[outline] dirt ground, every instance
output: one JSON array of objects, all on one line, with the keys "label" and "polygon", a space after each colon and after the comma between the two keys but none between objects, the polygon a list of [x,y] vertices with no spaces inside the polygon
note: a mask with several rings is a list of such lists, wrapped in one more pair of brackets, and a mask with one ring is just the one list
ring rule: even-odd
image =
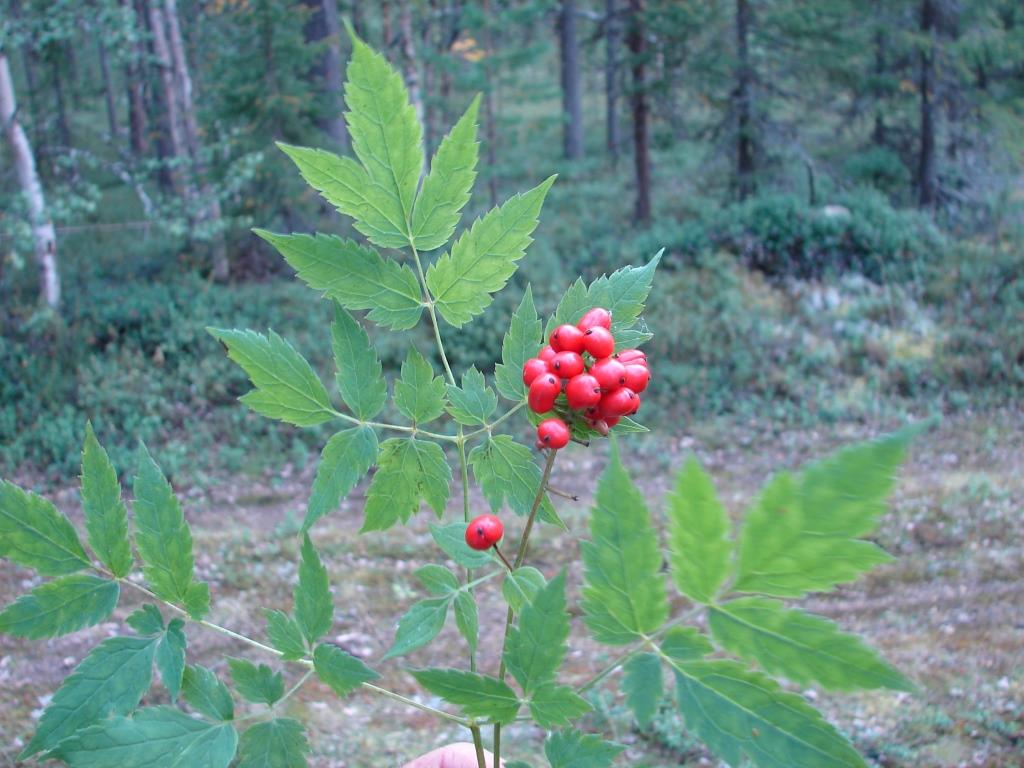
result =
[{"label": "dirt ground", "polygon": [[[803,604],[862,634],[920,686],[916,695],[888,692],[845,694],[804,691],[855,743],[872,765],[931,768],[1024,766],[1024,413],[1016,409],[951,417],[917,441],[877,538],[898,560],[852,585]],[[262,640],[262,608],[290,608],[297,557],[295,530],[302,517],[313,464],[303,470],[286,470],[275,478],[228,477],[210,487],[179,489],[194,534],[199,576],[211,582],[214,598],[210,620]],[[409,696],[418,695],[406,667],[464,664],[465,644],[450,624],[435,643],[407,657],[378,663],[391,641],[396,618],[423,593],[411,573],[420,565],[442,560],[428,533],[429,511],[424,511],[406,528],[359,537],[362,498],[357,490],[338,512],[318,523],[313,534],[331,574],[336,610],[332,639],[380,670],[382,685]],[[881,433],[880,425],[846,424],[779,430],[766,423],[732,422],[680,426],[676,437],[638,436],[624,448],[627,465],[650,495],[657,519],[663,522],[659,504],[672,475],[687,453],[695,453],[715,477],[724,502],[737,517],[772,470],[796,467],[843,444]],[[348,768],[392,766],[463,734],[428,715],[366,692],[339,702],[327,688],[312,680],[282,708],[308,725],[313,766]],[[121,630],[119,621],[140,603],[135,594],[125,594],[113,621],[68,637],[34,643],[0,636],[0,766],[10,766],[55,688],[96,642]],[[640,766],[711,766],[717,763],[688,736],[667,704],[650,729],[638,732],[608,686],[595,694],[596,711],[587,725],[628,746],[621,764]],[[566,565],[577,589],[581,572],[577,536],[583,533],[594,479],[604,461],[603,451],[572,446],[556,468],[553,484],[581,497],[579,503],[558,500],[570,534],[542,528],[528,560],[550,576]],[[189,659],[225,673],[224,653],[269,662],[238,642],[194,625],[189,628]],[[482,669],[495,668],[505,609],[491,584],[479,594]],[[583,682],[611,658],[606,650],[589,641],[577,616],[566,670],[567,682]],[[516,726],[505,731],[506,757],[536,760],[543,735],[534,727]],[[0,599],[4,604],[39,582],[31,572],[0,562]],[[78,519],[76,489],[69,487],[51,494],[60,507]],[[159,684],[147,695],[146,704],[167,701]],[[508,537],[517,541],[521,520],[508,520]],[[286,683],[302,672],[286,664]]]}]

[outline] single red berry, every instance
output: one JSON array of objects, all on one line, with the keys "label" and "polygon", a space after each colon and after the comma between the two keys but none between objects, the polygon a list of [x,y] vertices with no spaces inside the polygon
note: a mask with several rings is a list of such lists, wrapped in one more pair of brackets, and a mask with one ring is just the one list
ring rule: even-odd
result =
[{"label": "single red berry", "polygon": [[503,537],[503,525],[499,518],[492,514],[485,514],[477,517],[468,523],[465,535],[465,540],[470,547],[477,550],[487,550],[498,542]]},{"label": "single red berry", "polygon": [[562,389],[557,377],[550,373],[547,373],[538,377],[530,384],[528,392],[528,405],[535,413],[546,413],[554,407],[555,400]]},{"label": "single red berry", "polygon": [[557,450],[563,448],[568,444],[570,437],[570,433],[569,429],[563,420],[559,418],[550,418],[541,422],[537,428],[537,435],[538,443],[543,443],[545,447],[551,448]]},{"label": "single red berry", "polygon": [[590,310],[584,314],[577,325],[578,328],[584,332],[595,327],[600,327],[611,330],[611,313],[606,309],[599,307]]},{"label": "single red berry", "polygon": [[602,389],[607,390],[613,390],[625,384],[625,366],[617,360],[613,358],[605,358],[597,361],[589,368],[589,373],[597,379]]},{"label": "single red berry", "polygon": [[546,345],[538,352],[537,358],[542,360],[545,362],[550,362],[553,358],[557,352],[550,346]]},{"label": "single red berry", "polygon": [[563,351],[556,354],[552,361],[549,364],[551,372],[563,379],[569,379],[584,372],[584,361],[580,354],[576,352]]},{"label": "single red berry", "polygon": [[603,395],[598,407],[601,414],[606,420],[610,417],[618,417],[632,413],[638,405],[638,397],[633,391],[625,387],[620,387]]},{"label": "single red berry", "polygon": [[613,355],[615,344],[614,338],[610,330],[597,326],[586,331],[584,335],[584,349],[596,359],[604,358]]},{"label": "single red berry", "polygon": [[628,349],[622,351],[615,355],[615,358],[624,365],[635,364],[647,365],[646,354],[639,349]]},{"label": "single red berry", "polygon": [[571,352],[580,353],[584,350],[583,341],[584,333],[574,325],[564,324],[556,328],[549,338],[550,344],[557,352]]},{"label": "single red berry", "polygon": [[548,363],[540,358],[532,358],[527,360],[523,367],[523,383],[528,386],[539,376],[549,372]]},{"label": "single red berry", "polygon": [[586,373],[582,373],[568,380],[565,391],[569,407],[575,410],[580,410],[597,405],[601,397],[601,386],[595,377]]},{"label": "single red berry", "polygon": [[632,363],[625,366],[625,386],[632,390],[638,394],[644,391],[648,385],[650,378],[650,373],[648,368],[644,365]]},{"label": "single red berry", "polygon": [[610,429],[619,423],[621,417],[617,416],[612,417],[607,417],[603,420],[608,427]]}]

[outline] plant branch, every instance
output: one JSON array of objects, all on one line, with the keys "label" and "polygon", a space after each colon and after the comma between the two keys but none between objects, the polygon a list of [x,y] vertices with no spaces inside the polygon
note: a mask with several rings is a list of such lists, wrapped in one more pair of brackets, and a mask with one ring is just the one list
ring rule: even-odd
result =
[{"label": "plant branch", "polygon": [[372,421],[364,421],[347,414],[332,409],[332,415],[343,420],[356,425],[372,427],[382,429],[414,434],[419,434],[436,440],[455,443],[459,442],[460,437],[456,435],[450,435],[432,432],[417,427],[401,425]]}]

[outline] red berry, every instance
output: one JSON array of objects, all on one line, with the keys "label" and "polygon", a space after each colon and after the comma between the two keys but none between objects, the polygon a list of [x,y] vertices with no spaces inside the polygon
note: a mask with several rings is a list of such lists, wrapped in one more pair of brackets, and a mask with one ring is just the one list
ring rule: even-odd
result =
[{"label": "red berry", "polygon": [[597,405],[601,397],[601,388],[597,379],[590,374],[582,373],[570,379],[566,386],[566,396],[569,407],[575,410],[580,410]]},{"label": "red berry", "polygon": [[561,390],[559,379],[550,372],[538,377],[530,384],[528,392],[528,405],[535,413],[545,413],[551,410],[557,397]]},{"label": "red berry", "polygon": [[467,526],[465,540],[470,547],[477,550],[487,550],[498,542],[503,537],[503,525],[499,518],[492,514],[484,514],[473,519]]},{"label": "red berry", "polygon": [[539,376],[549,372],[548,363],[539,358],[532,358],[527,360],[523,367],[523,383],[528,386]]},{"label": "red berry", "polygon": [[637,395],[631,390],[625,387],[620,387],[603,395],[598,407],[601,414],[605,419],[623,416],[634,412],[639,405]]},{"label": "red berry", "polygon": [[584,361],[580,354],[573,352],[564,351],[556,354],[550,364],[550,370],[556,375],[564,379],[568,379],[583,373],[584,369]]},{"label": "red berry", "polygon": [[550,346],[546,345],[547,346],[543,346],[536,357],[546,362],[550,362],[553,358],[557,352]]},{"label": "red berry", "polygon": [[538,443],[542,443],[546,447],[551,448],[556,450],[564,447],[568,444],[570,437],[570,433],[569,429],[563,420],[559,418],[550,418],[541,422],[537,428],[537,433]]},{"label": "red berry", "polygon": [[604,420],[605,424],[607,425],[609,429],[612,428],[619,423],[621,417],[617,416],[612,417],[606,417]]},{"label": "red berry", "polygon": [[584,349],[596,359],[604,358],[613,354],[615,345],[614,337],[608,329],[598,326],[586,331],[584,335]]},{"label": "red berry", "polygon": [[602,327],[609,330],[611,329],[611,313],[606,309],[598,307],[590,310],[584,314],[577,325],[578,328],[584,332],[595,327]]},{"label": "red berry", "polygon": [[562,352],[566,351],[571,352],[580,353],[584,350],[583,339],[584,333],[574,325],[564,324],[555,329],[549,338],[551,346],[557,351]]},{"label": "red berry", "polygon": [[645,365],[635,364],[629,364],[625,366],[625,386],[638,394],[644,391],[648,385],[650,378],[650,374],[649,370]]},{"label": "red berry", "polygon": [[612,390],[625,384],[625,366],[617,360],[613,358],[605,358],[599,360],[590,367],[589,373],[597,379],[602,389],[607,390]]},{"label": "red berry", "polygon": [[616,359],[624,365],[637,364],[647,365],[647,362],[645,353],[637,349],[628,349],[622,351],[615,355]]}]

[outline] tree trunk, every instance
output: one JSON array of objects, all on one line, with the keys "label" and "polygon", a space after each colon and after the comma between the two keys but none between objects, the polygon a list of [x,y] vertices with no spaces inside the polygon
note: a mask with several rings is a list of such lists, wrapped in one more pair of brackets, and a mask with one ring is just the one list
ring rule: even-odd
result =
[{"label": "tree trunk", "polygon": [[380,0],[382,32],[382,44],[381,49],[385,56],[387,55],[387,50],[390,46],[393,35],[392,30],[392,26],[390,0]]},{"label": "tree trunk", "polygon": [[484,111],[487,161],[488,169],[488,185],[490,204],[493,209],[498,204],[497,185],[497,170],[496,147],[498,139],[497,134],[497,117],[494,102],[494,77],[493,64],[494,46],[490,0],[483,0],[483,15],[485,55],[483,62],[485,77]]},{"label": "tree trunk", "polygon": [[920,114],[919,137],[920,142],[917,174],[918,202],[920,207],[927,208],[934,206],[936,199],[937,176],[936,165],[936,135],[933,99],[935,84],[935,58],[937,10],[935,0],[922,0],[920,8],[920,31],[924,40],[919,53],[919,74]]},{"label": "tree trunk", "polygon": [[105,45],[102,39],[102,35],[97,35],[97,45],[99,62],[110,135],[113,140],[119,136],[119,130],[115,99]]},{"label": "tree trunk", "polygon": [[66,149],[72,147],[72,138],[66,110],[66,103],[64,93],[63,81],[59,59],[56,52],[51,60],[51,70],[53,81],[55,107],[57,114],[59,144]]},{"label": "tree trunk", "polygon": [[584,139],[581,94],[581,77],[579,63],[579,47],[577,38],[575,0],[562,0],[558,21],[563,109],[563,140],[564,156],[570,160],[581,160],[584,155]]},{"label": "tree trunk", "polygon": [[881,14],[881,0],[874,0],[874,17],[875,29],[873,37],[874,58],[873,71],[874,80],[872,89],[875,103],[874,124],[872,134],[872,143],[877,147],[884,147],[886,140],[886,131],[883,101],[884,95],[883,79],[886,69],[886,31]]},{"label": "tree trunk", "polygon": [[735,13],[735,30],[737,51],[736,82],[734,96],[737,122],[736,171],[737,193],[740,200],[746,199],[755,189],[754,175],[756,170],[753,113],[753,72],[750,60],[749,45],[749,32],[751,17],[750,0],[736,0]]},{"label": "tree trunk", "polygon": [[399,27],[401,38],[401,67],[411,103],[421,126],[424,120],[424,113],[423,102],[420,87],[420,77],[416,59],[415,40],[413,32],[411,4],[410,0],[401,0],[399,11]]},{"label": "tree trunk", "polygon": [[34,243],[34,252],[40,271],[40,298],[50,309],[57,310],[60,302],[60,281],[58,268],[55,229],[48,215],[43,190],[39,180],[31,145],[18,119],[13,83],[6,53],[0,48],[0,118],[11,152],[21,189],[27,202]]},{"label": "tree trunk", "polygon": [[[136,38],[125,66],[125,77],[127,94],[130,147],[132,156],[139,160],[147,153],[146,119],[146,109],[143,85],[143,70],[142,63],[145,57],[145,50],[140,33]],[[126,11],[130,8],[135,15],[137,31],[141,33],[146,27],[140,10],[132,0],[122,0],[122,6]]]},{"label": "tree trunk", "polygon": [[633,135],[636,190],[636,200],[634,218],[637,224],[648,224],[651,218],[651,187],[648,130],[649,111],[647,100],[645,77],[646,40],[643,20],[644,0],[629,0],[630,22],[627,42],[631,55],[632,90],[630,98],[633,121]]},{"label": "tree trunk", "polygon": [[324,84],[328,99],[329,115],[326,122],[326,132],[338,149],[347,147],[347,132],[343,115],[342,96],[343,83],[341,45],[341,37],[342,33],[336,0],[321,0],[327,37],[327,45],[324,55]]},{"label": "tree trunk", "polygon": [[[154,59],[159,72],[167,127],[167,135],[170,141],[170,154],[172,159],[178,162],[184,161],[188,157],[183,121],[180,111],[180,105],[175,86],[173,65],[167,35],[164,12],[161,6],[161,0],[151,0],[148,4],[149,25]],[[187,198],[191,196],[188,194],[187,169],[176,168],[172,175],[177,190]]]},{"label": "tree trunk", "polygon": [[617,0],[605,0],[605,51],[606,55],[605,70],[606,110],[606,145],[614,167],[618,163],[621,135],[618,111],[619,81],[619,69],[618,56],[621,43],[621,32],[617,10]]}]

